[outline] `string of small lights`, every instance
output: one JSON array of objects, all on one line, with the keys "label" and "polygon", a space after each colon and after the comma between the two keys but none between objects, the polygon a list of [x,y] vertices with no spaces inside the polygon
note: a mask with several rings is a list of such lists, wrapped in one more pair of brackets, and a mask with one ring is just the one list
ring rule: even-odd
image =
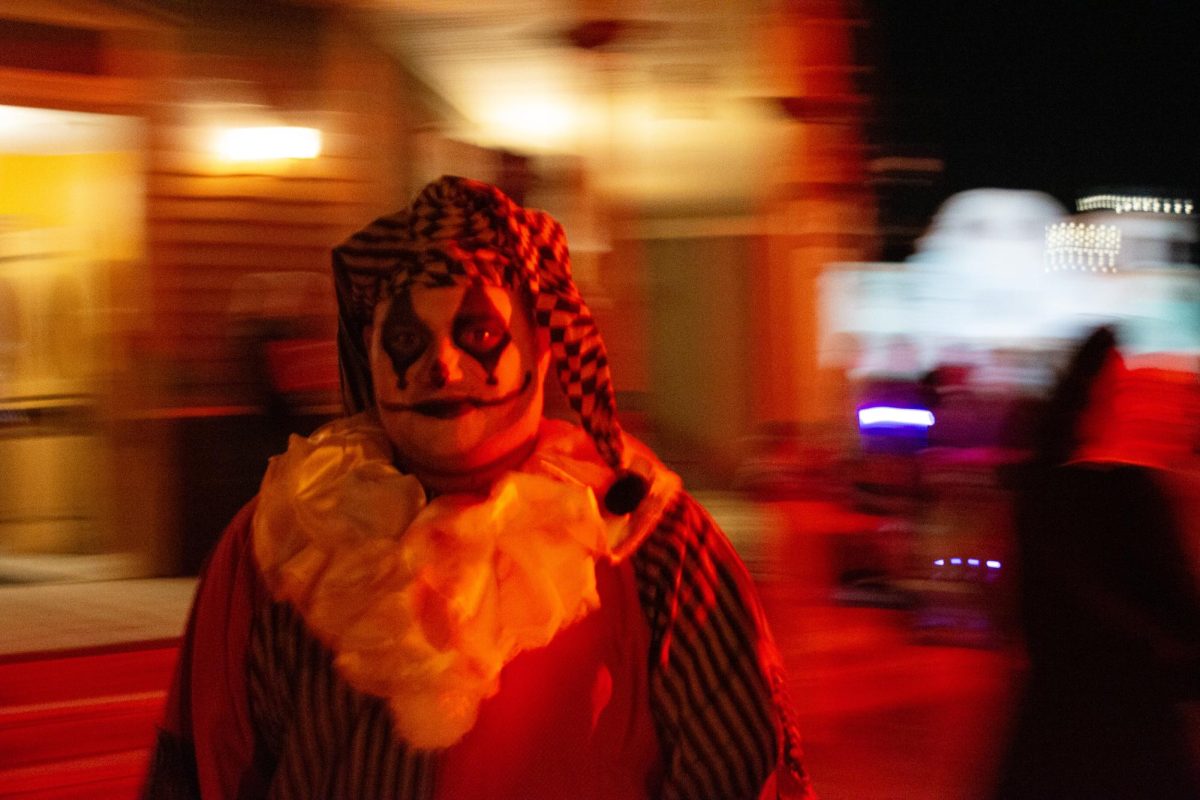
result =
[{"label": "string of small lights", "polygon": [[1179,215],[1190,215],[1193,211],[1193,202],[1189,199],[1146,196],[1134,196],[1110,194],[1098,194],[1077,199],[1077,208],[1079,212],[1103,210],[1109,210],[1119,213],[1149,213]]},{"label": "string of small lights", "polygon": [[1121,232],[1116,226],[1074,222],[1061,222],[1048,225],[1046,229],[1045,271],[1067,270],[1099,272],[1117,272],[1115,261],[1121,245]]}]

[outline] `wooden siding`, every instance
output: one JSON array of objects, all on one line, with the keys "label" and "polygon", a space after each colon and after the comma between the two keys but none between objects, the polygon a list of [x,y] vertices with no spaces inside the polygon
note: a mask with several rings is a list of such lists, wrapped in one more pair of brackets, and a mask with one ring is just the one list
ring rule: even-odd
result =
[{"label": "wooden siding", "polygon": [[[268,19],[243,10],[204,20],[181,31],[179,47],[171,54],[170,102],[153,112],[147,177],[147,248],[152,275],[155,337],[169,368],[169,403],[176,405],[227,405],[253,398],[238,332],[247,320],[237,318],[231,308],[239,280],[256,273],[308,273],[328,279],[331,247],[372,218],[403,205],[407,188],[404,170],[413,101],[402,68],[335,16],[315,9],[275,9]],[[316,159],[245,165],[222,164],[207,149],[206,128],[235,117],[247,103],[261,103],[282,122],[320,128],[323,139],[323,153]],[[295,312],[330,337],[336,328],[333,296],[308,297],[308,307]]]}]

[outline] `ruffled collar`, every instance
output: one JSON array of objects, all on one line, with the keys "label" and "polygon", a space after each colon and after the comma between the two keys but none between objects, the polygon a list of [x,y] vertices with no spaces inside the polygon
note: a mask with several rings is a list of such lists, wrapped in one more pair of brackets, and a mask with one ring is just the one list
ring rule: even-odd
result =
[{"label": "ruffled collar", "polygon": [[314,634],[333,652],[335,669],[354,689],[387,699],[398,736],[416,747],[437,748],[452,745],[473,726],[481,702],[498,691],[500,671],[517,653],[546,645],[561,630],[599,606],[594,574],[596,559],[623,559],[651,531],[679,488],[679,479],[659,464],[645,448],[632,442],[638,469],[652,477],[649,495],[634,513],[617,519],[602,514],[595,497],[613,477],[582,430],[563,422],[546,421],[534,453],[519,470],[503,475],[487,496],[443,495],[428,501],[419,481],[393,467],[390,445],[377,420],[369,413],[332,422],[307,438],[293,436],[285,453],[272,459],[261,488],[252,527],[255,558],[274,599],[294,605]]}]

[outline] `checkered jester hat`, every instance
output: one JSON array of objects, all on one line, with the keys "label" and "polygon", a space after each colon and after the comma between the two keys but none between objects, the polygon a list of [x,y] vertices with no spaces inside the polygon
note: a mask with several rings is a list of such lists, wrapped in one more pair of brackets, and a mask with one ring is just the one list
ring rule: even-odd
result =
[{"label": "checkered jester hat", "polygon": [[[636,506],[646,487],[634,485],[641,479],[623,469],[624,441],[615,413],[615,399],[605,348],[597,327],[572,278],[566,238],[561,225],[545,212],[521,207],[494,186],[460,177],[444,176],[424,187],[409,209],[377,219],[333,250],[333,266],[339,310],[338,345],[344,403],[352,414],[375,405],[363,333],[378,302],[413,285],[432,287],[458,285],[479,280],[523,295],[532,307],[536,325],[548,332],[555,373],[569,403],[605,461],[621,474],[606,499],[611,511]],[[626,499],[614,498],[614,489]]]}]

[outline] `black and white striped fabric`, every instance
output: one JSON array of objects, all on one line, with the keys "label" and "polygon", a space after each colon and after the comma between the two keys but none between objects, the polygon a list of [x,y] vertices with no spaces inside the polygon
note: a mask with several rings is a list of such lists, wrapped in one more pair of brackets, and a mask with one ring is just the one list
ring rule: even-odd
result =
[{"label": "black and white striped fabric", "polygon": [[333,250],[333,266],[339,309],[339,352],[344,403],[351,414],[375,405],[363,334],[377,303],[411,285],[448,286],[480,280],[527,297],[537,325],[548,332],[556,377],[570,405],[606,462],[616,470],[622,470],[624,448],[606,352],[595,321],[572,280],[567,240],[561,225],[545,212],[521,207],[494,186],[460,177],[445,176],[425,187],[408,209],[377,219]]},{"label": "black and white striped fabric", "polygon": [[756,798],[772,774],[780,797],[810,798],[811,785],[802,765],[800,739],[785,688],[782,666],[746,571],[727,538],[694,499],[682,492],[651,535],[632,556],[642,607],[650,627],[650,703],[667,764],[661,798]]},{"label": "black and white striped fabric", "polygon": [[331,653],[309,632],[299,614],[287,603],[275,602],[262,606],[252,624],[247,675],[251,715],[266,763],[264,771],[271,774],[269,796],[274,800],[317,798],[395,798],[405,800],[426,800],[433,797],[436,753],[416,750],[396,739],[386,700],[355,692],[334,670]]}]

